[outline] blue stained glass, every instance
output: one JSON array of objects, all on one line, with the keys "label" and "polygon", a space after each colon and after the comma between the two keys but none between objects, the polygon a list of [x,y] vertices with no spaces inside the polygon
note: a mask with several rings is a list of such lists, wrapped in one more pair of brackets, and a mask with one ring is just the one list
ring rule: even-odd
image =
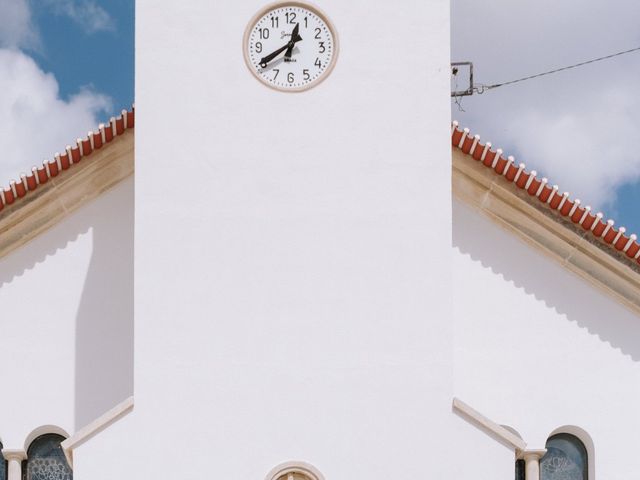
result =
[{"label": "blue stained glass", "polygon": [[[7,467],[5,459],[0,454],[0,480],[6,480],[7,470],[6,466]],[[0,445],[0,450],[3,448],[1,443]]]},{"label": "blue stained glass", "polygon": [[54,434],[46,434],[35,439],[31,444],[27,453],[28,458],[27,462],[26,475],[27,480],[73,480],[73,473],[67,462],[60,445],[64,437]]},{"label": "blue stained glass", "polygon": [[549,438],[546,444],[547,453],[542,458],[540,462],[540,476],[541,480],[588,480],[588,470],[587,451],[582,442],[576,437],[572,435],[564,433],[560,433]]}]

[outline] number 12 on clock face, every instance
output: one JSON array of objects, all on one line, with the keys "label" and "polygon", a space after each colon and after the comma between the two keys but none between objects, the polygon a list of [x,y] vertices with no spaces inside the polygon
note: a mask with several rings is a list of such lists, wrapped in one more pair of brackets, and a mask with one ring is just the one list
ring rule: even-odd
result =
[{"label": "number 12 on clock face", "polygon": [[263,83],[273,88],[284,91],[299,91],[308,89],[324,80],[333,68],[337,57],[338,49],[337,35],[333,26],[326,16],[315,7],[303,2],[283,2],[263,9],[250,22],[245,32],[244,51],[245,60],[252,73]]}]

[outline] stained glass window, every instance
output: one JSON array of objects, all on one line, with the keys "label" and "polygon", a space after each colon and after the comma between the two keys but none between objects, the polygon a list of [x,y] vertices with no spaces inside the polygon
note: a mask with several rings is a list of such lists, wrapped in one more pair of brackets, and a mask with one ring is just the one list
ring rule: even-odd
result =
[{"label": "stained glass window", "polygon": [[65,438],[55,434],[46,434],[35,439],[31,444],[27,453],[28,458],[26,468],[26,480],[73,480],[73,473],[66,460],[60,444]]},{"label": "stained glass window", "polygon": [[[0,480],[6,480],[7,470],[7,466],[6,461],[2,455],[0,453]],[[0,444],[0,450],[3,448],[1,442]]]},{"label": "stained glass window", "polygon": [[588,465],[587,452],[583,443],[576,436],[564,433],[560,433],[549,438],[546,444],[547,453],[542,458],[540,462],[540,480],[588,480]]},{"label": "stained glass window", "polygon": [[516,459],[515,470],[515,480],[525,480],[525,461],[522,459],[518,459],[517,461]]}]

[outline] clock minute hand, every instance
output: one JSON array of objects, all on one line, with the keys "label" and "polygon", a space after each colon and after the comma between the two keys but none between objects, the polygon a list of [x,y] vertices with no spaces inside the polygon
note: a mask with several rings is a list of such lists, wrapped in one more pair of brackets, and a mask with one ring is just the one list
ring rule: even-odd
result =
[{"label": "clock minute hand", "polygon": [[262,68],[266,68],[267,64],[277,56],[284,51],[289,47],[289,46],[288,42],[287,44],[268,55],[262,58],[259,63]]},{"label": "clock minute hand", "polygon": [[287,50],[286,57],[290,59],[291,54],[296,42],[302,40],[302,37],[298,34],[299,28],[299,24],[296,25],[293,30],[291,36],[291,40],[287,44],[268,55],[262,58],[259,63],[262,68],[266,68],[267,64],[285,50]]}]

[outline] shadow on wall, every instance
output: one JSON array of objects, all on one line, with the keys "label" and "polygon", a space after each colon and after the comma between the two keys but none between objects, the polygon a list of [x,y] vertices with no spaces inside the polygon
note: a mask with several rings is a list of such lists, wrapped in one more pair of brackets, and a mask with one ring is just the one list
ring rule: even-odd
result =
[{"label": "shadow on wall", "polygon": [[120,402],[133,394],[133,303],[134,187],[133,178],[128,178],[109,193],[108,207],[96,210],[93,225],[93,251],[76,319],[75,430],[81,428]]},{"label": "shadow on wall", "polygon": [[453,204],[453,245],[458,249],[505,279],[555,310],[589,331],[630,357],[635,361],[640,361],[640,319],[628,309],[554,261],[540,261],[541,253],[526,245],[519,239],[499,227],[486,229],[486,222],[492,222],[479,213],[455,200]]},{"label": "shadow on wall", "polygon": [[[66,249],[81,236],[92,230],[93,236],[92,254],[76,316],[75,361],[75,398],[74,427],[76,431],[133,394],[133,224],[134,184],[132,177],[122,182],[113,189],[71,215],[56,226],[21,247],[20,252],[3,257],[0,272],[0,288],[12,282],[59,252]],[[64,282],[65,272],[59,272],[60,283]]]},{"label": "shadow on wall", "polygon": [[69,244],[77,240],[80,236],[86,234],[89,230],[92,224],[84,218],[70,218],[65,221],[65,229],[52,228],[44,235],[39,236],[20,248],[19,254],[12,254],[8,255],[2,259],[2,267],[0,270],[0,288],[11,283],[15,279],[23,275],[26,271],[31,270],[38,264],[45,262],[46,259],[55,255],[57,251],[66,249]]}]

